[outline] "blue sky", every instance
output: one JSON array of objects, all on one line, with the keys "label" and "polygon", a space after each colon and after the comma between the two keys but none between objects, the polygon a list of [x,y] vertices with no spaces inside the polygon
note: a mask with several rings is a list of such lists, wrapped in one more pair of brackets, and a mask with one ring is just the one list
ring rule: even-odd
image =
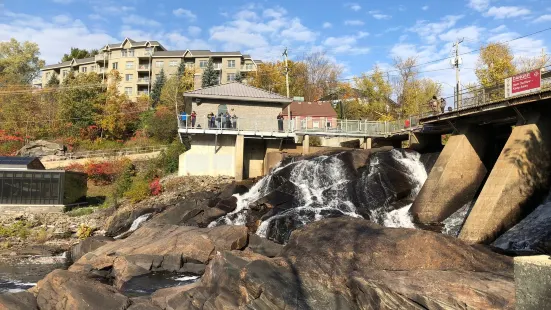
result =
[{"label": "blue sky", "polygon": [[[284,46],[289,47],[291,58],[300,59],[305,52],[324,51],[344,68],[343,78],[349,78],[370,70],[375,63],[389,71],[394,57],[417,56],[419,63],[450,57],[454,39],[465,37],[461,52],[467,52],[478,49],[480,45],[492,41],[503,41],[551,27],[551,11],[548,0],[526,0],[522,1],[504,0],[416,0],[358,1],[344,2],[324,0],[245,1],[241,0],[165,1],[135,0],[0,0],[0,42],[13,37],[19,40],[29,40],[37,42],[47,63],[55,63],[73,46],[87,49],[100,47],[108,43],[116,43],[127,37],[137,40],[158,40],[169,49],[209,49],[217,51],[239,50],[264,60],[280,59]],[[540,34],[511,42],[516,55],[532,56],[541,54],[543,48],[546,53],[551,39],[551,30]],[[448,59],[419,67],[421,71],[432,71],[423,74],[443,83],[444,93],[450,93],[455,76]],[[477,59],[477,52],[463,56],[464,65],[461,75],[464,82],[474,81],[474,69]]]}]

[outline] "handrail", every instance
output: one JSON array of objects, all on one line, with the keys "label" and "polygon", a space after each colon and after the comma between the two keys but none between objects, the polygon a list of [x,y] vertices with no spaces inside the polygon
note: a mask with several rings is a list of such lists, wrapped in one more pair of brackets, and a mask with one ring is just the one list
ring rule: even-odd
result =
[{"label": "handrail", "polygon": [[124,156],[128,155],[150,153],[165,150],[167,149],[168,145],[161,145],[157,146],[140,146],[129,148],[113,149],[109,149],[92,151],[88,151],[72,153],[68,153],[64,156],[60,157],[59,156],[53,157],[46,156],[41,160],[45,162],[58,161],[77,159],[81,159],[101,157]]}]

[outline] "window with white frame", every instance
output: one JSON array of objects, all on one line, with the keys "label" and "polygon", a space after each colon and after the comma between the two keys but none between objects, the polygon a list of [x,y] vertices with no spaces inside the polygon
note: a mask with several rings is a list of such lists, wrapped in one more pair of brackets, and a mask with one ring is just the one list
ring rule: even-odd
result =
[{"label": "window with white frame", "polygon": [[172,60],[169,62],[169,66],[172,67],[177,67],[178,65],[178,61],[176,60]]},{"label": "window with white frame", "polygon": [[91,71],[94,72],[96,71],[96,66],[94,65],[91,66]]},{"label": "window with white frame", "polygon": [[228,82],[235,81],[236,77],[236,74],[234,73],[228,73],[227,76],[227,80]]},{"label": "window with white frame", "polygon": [[125,76],[125,80],[128,82],[133,80],[133,74],[126,74]]},{"label": "window with white frame", "polygon": [[206,60],[200,60],[199,63],[200,68],[206,68],[208,64],[208,61]]},{"label": "window with white frame", "polygon": [[118,62],[113,62],[112,67],[112,69],[117,70],[118,70]]},{"label": "window with white frame", "polygon": [[164,66],[164,61],[156,61],[155,65],[156,65],[157,68],[160,68]]},{"label": "window with white frame", "polygon": [[132,87],[125,87],[125,94],[129,96],[132,95],[132,91],[133,91]]},{"label": "window with white frame", "polygon": [[68,70],[63,70],[62,75],[63,78],[67,77],[68,73]]},{"label": "window with white frame", "polygon": [[134,67],[134,62],[132,61],[127,61],[126,64],[126,69],[133,69]]},{"label": "window with white frame", "polygon": [[247,63],[245,66],[246,70],[252,70],[253,68],[253,64],[251,63]]},{"label": "window with white frame", "polygon": [[227,63],[227,67],[230,68],[235,68],[236,63],[235,60],[228,60]]},{"label": "window with white frame", "polygon": [[134,50],[132,49],[128,49],[127,51],[128,57],[134,57]]},{"label": "window with white frame", "polygon": [[85,73],[86,71],[87,73],[87,67],[82,67],[81,70],[81,72]]}]

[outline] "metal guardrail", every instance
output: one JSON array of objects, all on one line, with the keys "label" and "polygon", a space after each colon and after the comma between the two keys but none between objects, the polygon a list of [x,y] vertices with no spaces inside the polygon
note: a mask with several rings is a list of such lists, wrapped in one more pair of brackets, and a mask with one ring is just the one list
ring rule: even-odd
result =
[{"label": "metal guardrail", "polygon": [[142,154],[155,152],[159,151],[166,150],[168,146],[166,145],[159,146],[144,146],[129,148],[115,149],[111,149],[92,151],[78,152],[72,153],[68,153],[64,156],[59,156],[51,157],[47,156],[41,159],[42,161],[46,162],[59,161],[79,159],[94,158],[103,157],[117,157],[138,154]]}]

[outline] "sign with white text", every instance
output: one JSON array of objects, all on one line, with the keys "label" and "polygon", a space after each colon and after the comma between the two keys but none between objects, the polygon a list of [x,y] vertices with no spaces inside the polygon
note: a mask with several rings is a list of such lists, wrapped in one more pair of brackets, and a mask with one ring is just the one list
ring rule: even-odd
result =
[{"label": "sign with white text", "polygon": [[505,98],[507,98],[528,93],[535,91],[539,91],[541,88],[541,69],[537,69],[532,71],[516,75],[505,79]]}]

